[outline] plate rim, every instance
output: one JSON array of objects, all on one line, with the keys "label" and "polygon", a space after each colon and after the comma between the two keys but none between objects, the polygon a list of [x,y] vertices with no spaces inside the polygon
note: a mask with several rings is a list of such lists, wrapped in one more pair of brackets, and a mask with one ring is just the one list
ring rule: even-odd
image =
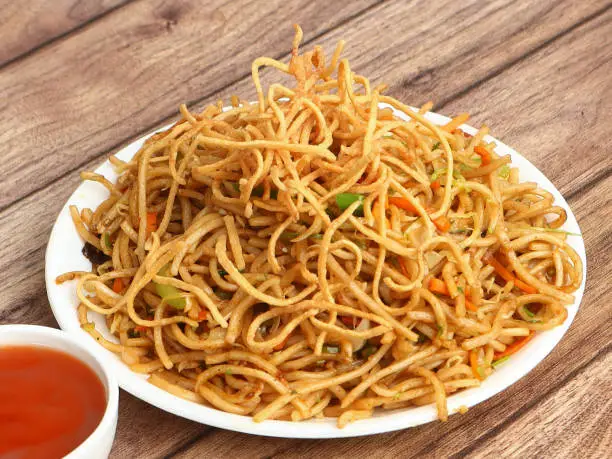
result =
[{"label": "plate rim", "polygon": [[[203,424],[239,432],[273,437],[294,438],[342,438],[369,435],[399,430],[428,423],[437,419],[435,407],[430,405],[387,412],[376,411],[373,417],[352,423],[342,429],[337,428],[335,418],[315,419],[299,422],[268,420],[261,423],[254,423],[251,417],[233,414],[182,399],[158,388],[147,382],[143,375],[133,372],[114,354],[100,346],[101,354],[115,374],[121,388],[138,398],[169,413]],[[580,234],[571,244],[581,258],[583,265],[583,278],[572,305],[567,306],[568,316],[563,324],[550,330],[538,333],[528,345],[513,356],[519,371],[506,371],[509,367],[503,365],[478,387],[465,390],[449,396],[447,400],[450,414],[455,414],[463,406],[471,408],[501,393],[524,377],[546,358],[559,343],[573,322],[583,298],[587,275],[587,262],[584,241],[578,222],[568,203],[549,179],[525,157],[512,148],[488,134],[484,141],[496,143],[496,150],[511,154],[513,166],[518,167],[520,173],[527,169],[530,175],[538,176],[536,182],[555,197],[554,202],[566,210],[568,219],[564,226]],[[62,208],[51,231],[45,254],[45,280],[47,293],[52,312],[60,327],[66,332],[92,339],[78,324],[73,294],[71,309],[67,309],[64,303],[70,296],[66,289],[74,290],[74,281],[58,285],[54,281],[58,273],[56,267],[60,255],[70,258],[70,248],[61,245],[62,239],[78,237],[75,229],[72,235],[66,225],[66,218],[70,219],[68,206],[79,201],[84,188],[96,188],[93,182],[84,182],[72,193]],[[134,155],[145,140],[155,133],[168,128],[171,124],[141,136],[114,154],[125,159]],[[451,119],[434,112],[426,112],[425,117],[438,126],[447,122]],[[112,170],[108,159],[94,170],[107,173]],[[464,123],[459,128],[473,136],[479,130]],[[511,376],[502,381],[491,380],[498,372],[505,376]],[[394,109],[398,117],[406,119],[406,115]],[[76,251],[84,261],[80,251],[81,238]]]}]

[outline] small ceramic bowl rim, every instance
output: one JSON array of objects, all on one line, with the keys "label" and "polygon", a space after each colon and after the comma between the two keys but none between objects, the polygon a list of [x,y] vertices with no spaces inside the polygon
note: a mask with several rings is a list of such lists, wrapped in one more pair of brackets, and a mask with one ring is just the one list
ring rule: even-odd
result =
[{"label": "small ceramic bowl rim", "polygon": [[[79,339],[79,337],[61,330],[43,326],[22,324],[0,325],[0,334],[10,331],[20,339],[0,341],[0,347],[13,346],[31,346],[48,348],[65,353],[75,358],[92,370],[100,380],[105,389],[106,396],[105,409],[102,419],[92,433],[78,446],[64,457],[64,459],[73,459],[90,456],[100,444],[106,444],[114,440],[118,410],[118,398],[119,394],[118,383],[114,374],[109,369],[104,359],[100,354],[97,343]],[[98,367],[98,368],[71,352],[57,346],[58,340],[82,350]],[[107,438],[110,430],[112,438]]]}]

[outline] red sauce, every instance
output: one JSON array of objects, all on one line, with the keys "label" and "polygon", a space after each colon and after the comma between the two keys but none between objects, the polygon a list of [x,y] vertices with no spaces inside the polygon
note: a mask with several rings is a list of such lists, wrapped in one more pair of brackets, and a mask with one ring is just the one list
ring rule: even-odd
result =
[{"label": "red sauce", "polygon": [[49,348],[30,346],[16,346],[14,347],[0,347],[0,458],[29,459],[61,458],[82,443],[95,429],[102,419],[106,403],[105,389],[95,373],[86,365],[72,356]]}]

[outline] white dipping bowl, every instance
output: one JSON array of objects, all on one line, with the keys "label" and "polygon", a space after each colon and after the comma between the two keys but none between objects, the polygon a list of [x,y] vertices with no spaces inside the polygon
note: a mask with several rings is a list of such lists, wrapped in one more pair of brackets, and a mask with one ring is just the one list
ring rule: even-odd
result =
[{"label": "white dipping bowl", "polygon": [[80,339],[65,332],[53,328],[31,325],[0,325],[0,348],[6,346],[31,346],[48,348],[63,352],[74,357],[89,367],[96,375],[105,389],[106,407],[102,419],[94,431],[75,449],[67,455],[64,459],[106,459],[110,452],[115,435],[118,415],[118,384],[113,374],[109,371],[100,354],[101,348],[95,341]]}]

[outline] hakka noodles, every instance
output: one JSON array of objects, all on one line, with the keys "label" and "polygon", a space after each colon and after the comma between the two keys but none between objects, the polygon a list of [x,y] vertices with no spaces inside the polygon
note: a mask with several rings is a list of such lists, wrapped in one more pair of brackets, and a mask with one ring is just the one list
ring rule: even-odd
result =
[{"label": "hakka noodles", "polygon": [[[533,183],[520,183],[508,156],[497,156],[493,144],[485,142],[486,126],[472,137],[459,128],[469,117],[464,113],[441,127],[425,119],[430,103],[416,111],[384,93],[384,86],[371,87],[369,80],[352,72],[348,61],[340,57],[345,42],[340,42],[329,60],[318,46],[302,55],[297,52],[303,31],[297,27],[289,64],[261,56],[251,64],[258,101],[253,104],[233,97],[227,111],[221,101],[196,114],[181,105],[181,119],[169,129],[151,136],[130,162],[109,159],[120,175],[115,184],[92,172],[81,175],[106,187],[111,195],[94,210],[69,208],[93,266],[93,273],[66,273],[57,282],[77,277],[78,315],[83,328],[108,349],[118,354],[133,371],[150,374],[150,382],[182,398],[261,421],[274,419],[298,421],[315,417],[336,417],[338,426],[372,415],[374,408],[391,409],[435,403],[440,420],[447,420],[446,396],[460,390],[476,386],[539,332],[562,324],[582,278],[581,259],[566,241],[564,209],[554,205],[553,196]],[[274,82],[264,91],[260,82],[260,68],[269,67],[294,78],[292,88]],[[107,341],[88,319],[88,311],[103,315],[117,342]],[[402,112],[410,121],[398,118],[393,111]]]}]

